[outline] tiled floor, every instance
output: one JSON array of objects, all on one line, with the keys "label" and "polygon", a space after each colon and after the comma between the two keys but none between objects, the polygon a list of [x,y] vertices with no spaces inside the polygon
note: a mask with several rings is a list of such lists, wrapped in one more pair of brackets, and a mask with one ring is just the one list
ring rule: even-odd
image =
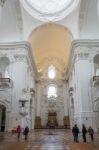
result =
[{"label": "tiled floor", "polygon": [[89,136],[87,134],[87,143],[83,143],[81,133],[79,136],[79,143],[73,143],[72,135],[70,131],[63,130],[59,130],[60,129],[56,130],[37,130],[33,131],[29,134],[29,138],[27,142],[24,141],[24,138],[22,134],[19,142],[17,142],[16,134],[11,134],[6,133],[4,138],[5,139],[0,141],[0,150],[99,150],[99,134],[95,134],[95,139],[94,143],[91,143],[90,140]]}]

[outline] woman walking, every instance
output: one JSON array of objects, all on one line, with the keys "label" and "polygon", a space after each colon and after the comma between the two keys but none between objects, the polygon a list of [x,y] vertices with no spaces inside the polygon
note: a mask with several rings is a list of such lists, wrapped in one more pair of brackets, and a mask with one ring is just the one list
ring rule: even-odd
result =
[{"label": "woman walking", "polygon": [[16,129],[17,133],[17,139],[19,142],[20,138],[21,130],[21,126],[19,124],[17,127],[17,131]]}]

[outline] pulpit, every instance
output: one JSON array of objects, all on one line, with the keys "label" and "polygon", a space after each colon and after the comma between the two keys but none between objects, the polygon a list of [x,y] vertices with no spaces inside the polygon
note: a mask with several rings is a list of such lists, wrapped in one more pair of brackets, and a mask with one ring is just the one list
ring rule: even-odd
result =
[{"label": "pulpit", "polygon": [[55,112],[48,112],[48,118],[47,125],[48,127],[53,128],[58,127],[57,117],[57,113]]}]

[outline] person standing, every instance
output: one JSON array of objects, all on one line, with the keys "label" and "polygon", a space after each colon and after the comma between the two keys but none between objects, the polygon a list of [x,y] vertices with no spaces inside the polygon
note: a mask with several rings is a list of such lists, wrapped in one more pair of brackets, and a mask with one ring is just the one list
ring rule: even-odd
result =
[{"label": "person standing", "polygon": [[17,127],[16,133],[17,131],[17,139],[19,142],[20,138],[21,130],[21,126],[19,124]]},{"label": "person standing", "polygon": [[94,131],[92,127],[90,126],[88,130],[92,143],[94,140]]},{"label": "person standing", "polygon": [[24,130],[25,141],[27,141],[28,138],[29,128],[27,125]]},{"label": "person standing", "polygon": [[74,138],[74,142],[78,142],[78,139],[79,129],[76,124],[75,124],[73,128],[72,127],[72,131]]},{"label": "person standing", "polygon": [[82,132],[83,142],[86,142],[86,136],[87,130],[84,124],[82,126]]}]

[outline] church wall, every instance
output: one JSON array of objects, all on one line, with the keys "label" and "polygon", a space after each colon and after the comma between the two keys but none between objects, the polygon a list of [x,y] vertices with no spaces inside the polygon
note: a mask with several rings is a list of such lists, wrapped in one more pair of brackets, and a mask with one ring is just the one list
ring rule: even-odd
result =
[{"label": "church wall", "polygon": [[[93,59],[96,52],[96,50],[99,54],[98,50],[99,48],[98,41],[94,41],[80,40],[75,42],[74,41],[73,50],[72,48],[73,53],[72,58],[73,62],[72,69],[72,71],[74,67],[75,69],[74,78],[74,82],[73,87],[72,96],[74,99],[74,123],[77,123],[81,129],[82,124],[84,123],[87,127],[91,125],[96,131],[98,129],[96,123],[96,116],[93,106],[94,108],[94,101],[95,101],[92,95],[93,91],[92,93],[94,87],[92,86],[93,84],[93,78],[94,74],[93,69],[94,71]],[[70,81],[68,82],[71,82],[71,78]],[[73,79],[73,76],[72,77]]]},{"label": "church wall", "polygon": [[17,0],[5,0],[5,2],[2,8],[0,23],[0,42],[11,42],[22,41],[22,37],[23,33],[22,32],[22,23],[21,12],[19,4],[19,1]]},{"label": "church wall", "polygon": [[[36,115],[40,117],[41,119],[41,127],[45,128],[47,127],[48,119],[48,113],[51,112],[56,112],[57,116],[58,127],[64,127],[64,117],[68,117],[69,115],[68,109],[69,111],[68,104],[68,98],[67,91],[68,91],[66,82],[62,80],[58,79],[56,80],[50,81],[50,79],[42,79],[37,82],[37,111]],[[51,85],[56,85],[57,91],[57,97],[55,98],[48,98],[48,87]]]},{"label": "church wall", "polygon": [[97,4],[98,6],[97,2],[99,1],[95,0],[94,1],[92,0],[83,0],[82,2],[81,0],[79,15],[79,38],[82,39],[99,39],[99,30],[98,26],[99,27],[98,13]]},{"label": "church wall", "polygon": [[[9,87],[0,87],[4,91],[0,90],[0,102],[4,103],[4,105],[6,108],[5,104],[8,105],[7,108],[9,111],[9,117],[6,119],[10,121],[6,123],[7,125],[6,130],[11,130],[19,124],[23,127],[27,125],[28,125],[30,129],[35,127],[34,126],[35,108],[35,106],[33,106],[35,103],[35,82],[36,72],[36,68],[33,68],[33,63],[31,55],[31,50],[29,46],[30,45],[25,42],[22,42],[18,43],[7,43],[0,45],[0,57],[4,57],[5,56],[9,58],[10,62],[8,69],[8,74],[11,81]],[[22,105],[22,100],[24,104],[24,106],[22,106]],[[31,81],[31,85],[30,83]]]}]

